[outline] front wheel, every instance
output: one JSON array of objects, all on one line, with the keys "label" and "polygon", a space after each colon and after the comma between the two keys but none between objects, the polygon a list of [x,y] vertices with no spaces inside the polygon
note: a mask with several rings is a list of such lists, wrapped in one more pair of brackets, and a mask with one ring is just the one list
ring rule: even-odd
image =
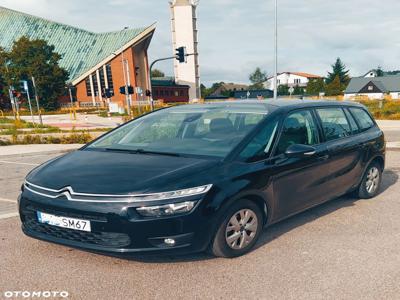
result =
[{"label": "front wheel", "polygon": [[367,168],[360,185],[359,187],[358,194],[360,198],[365,199],[369,199],[375,197],[379,192],[380,186],[381,188],[382,174],[382,170],[381,166],[377,163],[373,162]]},{"label": "front wheel", "polygon": [[247,200],[240,200],[230,208],[225,215],[218,229],[211,246],[211,251],[215,256],[224,257],[235,257],[240,256],[250,251],[257,241],[262,230],[263,224],[263,217],[262,212],[258,205],[251,201]]}]

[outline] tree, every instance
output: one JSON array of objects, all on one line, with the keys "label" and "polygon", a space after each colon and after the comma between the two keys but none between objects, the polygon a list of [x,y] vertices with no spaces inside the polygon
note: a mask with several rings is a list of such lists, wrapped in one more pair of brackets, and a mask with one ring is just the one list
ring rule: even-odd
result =
[{"label": "tree", "polygon": [[66,81],[68,80],[68,72],[59,66],[61,55],[54,51],[54,46],[50,45],[44,40],[37,39],[32,41],[26,37],[21,37],[19,40],[15,41],[10,52],[0,53],[0,56],[6,56],[7,62],[7,70],[5,70],[5,65],[1,65],[0,73],[3,74],[6,84],[16,87],[20,86],[20,80],[31,80],[32,76],[35,77],[37,92],[42,107],[46,109],[56,109],[58,106],[58,99],[65,94]]},{"label": "tree", "polygon": [[263,83],[267,80],[267,76],[266,72],[260,71],[262,70],[258,67],[257,67],[254,72],[249,75],[249,79],[252,84],[249,88],[254,90],[255,89],[263,89],[264,87]]},{"label": "tree", "polygon": [[211,95],[219,88],[225,83],[223,82],[216,82],[215,84],[214,82],[210,88],[208,88],[203,84],[201,84],[201,94],[203,98],[205,98]]},{"label": "tree", "polygon": [[384,71],[383,71],[381,66],[378,66],[377,70],[376,68],[376,73],[377,77],[383,77],[384,75]]},{"label": "tree", "polygon": [[158,69],[153,69],[151,72],[151,74],[152,78],[163,77],[165,77],[165,73]]},{"label": "tree", "polygon": [[289,86],[287,85],[279,85],[278,88],[278,96],[286,96],[290,94],[289,91]]},{"label": "tree", "polygon": [[304,88],[297,85],[294,87],[293,95],[304,95]]},{"label": "tree", "polygon": [[346,66],[343,63],[340,58],[337,58],[336,62],[332,65],[332,72],[328,72],[328,77],[327,75],[326,83],[329,84],[333,82],[336,78],[338,75],[340,83],[347,86],[350,80],[348,73],[349,73],[349,70],[346,70]]},{"label": "tree", "polygon": [[307,85],[306,92],[310,95],[319,95],[320,93],[325,91],[325,86],[324,79],[322,78],[317,78],[315,79],[310,79]]},{"label": "tree", "polygon": [[329,96],[336,96],[341,95],[343,94],[344,86],[341,84],[339,75],[337,75],[333,81],[329,84],[327,84],[326,89],[326,95]]}]

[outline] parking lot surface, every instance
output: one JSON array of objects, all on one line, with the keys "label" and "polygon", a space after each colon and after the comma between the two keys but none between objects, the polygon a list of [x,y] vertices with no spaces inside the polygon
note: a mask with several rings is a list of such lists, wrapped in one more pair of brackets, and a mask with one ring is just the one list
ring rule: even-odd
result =
[{"label": "parking lot surface", "polygon": [[196,299],[221,298],[240,299],[400,299],[400,152],[389,152],[387,156],[387,169],[384,174],[382,194],[371,200],[357,200],[351,197],[343,197],[310,210],[266,229],[255,251],[243,257],[232,259],[213,258],[204,254],[178,257],[157,257],[141,256],[124,259],[95,254],[35,240],[22,235],[18,217],[8,217],[16,212],[16,199],[24,176],[35,166],[58,154],[35,154],[0,157],[0,298],[4,298],[5,291],[67,291],[71,299],[148,299],[159,298]]}]

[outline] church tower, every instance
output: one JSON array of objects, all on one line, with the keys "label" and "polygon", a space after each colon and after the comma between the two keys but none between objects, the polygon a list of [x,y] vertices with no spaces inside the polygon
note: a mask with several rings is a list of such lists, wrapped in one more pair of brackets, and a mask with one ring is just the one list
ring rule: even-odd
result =
[{"label": "church tower", "polygon": [[198,37],[197,24],[196,9],[199,2],[195,0],[173,0],[170,4],[172,18],[171,20],[172,32],[173,50],[175,54],[175,49],[183,46],[186,47],[187,54],[194,54],[187,57],[187,63],[180,63],[175,59],[174,66],[175,80],[177,84],[188,85],[190,86],[189,93],[189,97],[190,101],[200,98],[200,82],[198,56]]}]

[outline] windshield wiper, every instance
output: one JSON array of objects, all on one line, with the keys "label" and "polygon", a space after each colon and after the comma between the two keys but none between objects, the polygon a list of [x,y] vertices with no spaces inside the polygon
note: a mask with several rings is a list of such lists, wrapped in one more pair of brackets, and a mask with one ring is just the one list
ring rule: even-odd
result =
[{"label": "windshield wiper", "polygon": [[164,155],[169,156],[180,157],[181,155],[176,153],[166,152],[150,151],[142,149],[136,149],[131,151],[133,151],[133,153],[143,154],[147,154]]},{"label": "windshield wiper", "polygon": [[180,154],[167,152],[150,151],[142,149],[129,149],[111,148],[103,148],[107,151],[124,152],[125,152],[133,154],[147,154],[162,155],[178,157],[182,156]]}]

